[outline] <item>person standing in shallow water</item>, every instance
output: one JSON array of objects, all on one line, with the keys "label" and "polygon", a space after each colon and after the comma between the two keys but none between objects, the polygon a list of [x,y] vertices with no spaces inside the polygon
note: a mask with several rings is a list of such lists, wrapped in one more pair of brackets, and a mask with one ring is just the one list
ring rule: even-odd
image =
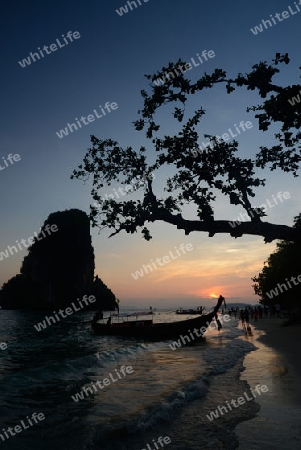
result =
[{"label": "person standing in shallow water", "polygon": [[218,330],[219,332],[222,327],[220,320],[219,321],[218,316],[219,315],[215,314],[215,320],[217,324],[217,325]]},{"label": "person standing in shallow water", "polygon": [[246,320],[247,325],[249,325],[249,312],[247,308],[246,308],[244,312],[245,322]]},{"label": "person standing in shallow water", "polygon": [[242,327],[245,328],[245,312],[246,311],[242,310],[240,312],[240,318],[242,323]]}]

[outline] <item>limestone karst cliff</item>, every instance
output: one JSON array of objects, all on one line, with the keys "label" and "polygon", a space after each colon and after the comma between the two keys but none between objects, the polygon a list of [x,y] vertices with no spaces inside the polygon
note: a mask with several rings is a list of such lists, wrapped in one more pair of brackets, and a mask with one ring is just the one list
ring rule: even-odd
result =
[{"label": "limestone karst cliff", "polygon": [[33,243],[28,249],[28,253],[24,258],[20,273],[4,284],[0,293],[0,305],[5,309],[43,309],[67,307],[73,301],[86,295],[95,295],[97,301],[90,305],[90,309],[114,309],[116,302],[115,296],[99,278],[94,276],[95,265],[94,260],[94,251],[91,240],[89,219],[86,213],[77,209],[72,209],[50,214]]}]

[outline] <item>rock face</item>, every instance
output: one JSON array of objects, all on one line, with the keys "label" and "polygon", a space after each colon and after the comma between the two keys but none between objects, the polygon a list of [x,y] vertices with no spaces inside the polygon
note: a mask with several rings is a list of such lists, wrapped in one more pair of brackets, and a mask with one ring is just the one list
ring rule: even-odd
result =
[{"label": "rock face", "polygon": [[116,297],[98,277],[94,278],[94,251],[91,241],[89,218],[85,212],[76,209],[72,209],[67,211],[52,213],[45,222],[34,242],[28,250],[28,254],[24,259],[20,270],[21,274],[17,275],[4,284],[0,293],[0,303],[3,309],[47,309],[67,307],[78,298],[80,299],[85,295],[95,295],[97,301],[90,305],[90,309],[114,309],[116,305]]}]

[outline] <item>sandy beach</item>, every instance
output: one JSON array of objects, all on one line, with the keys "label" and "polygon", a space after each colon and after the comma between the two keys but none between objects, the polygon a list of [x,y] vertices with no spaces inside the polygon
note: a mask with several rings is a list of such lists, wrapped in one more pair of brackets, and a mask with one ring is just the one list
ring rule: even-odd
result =
[{"label": "sandy beach", "polygon": [[[255,326],[258,330],[262,330],[267,334],[259,336],[259,340],[266,345],[274,348],[279,352],[284,355],[286,359],[298,376],[301,376],[301,360],[299,357],[301,333],[301,324],[282,327],[283,320],[279,319],[262,319],[257,322]],[[300,391],[301,393],[301,386]]]},{"label": "sandy beach", "polygon": [[255,399],[261,408],[253,419],[241,423],[234,429],[239,441],[239,449],[250,450],[258,450],[264,448],[268,450],[276,450],[280,449],[299,450],[301,446],[301,390],[299,379],[301,372],[301,363],[299,355],[301,332],[301,326],[297,325],[286,327],[281,327],[282,319],[263,319],[251,324],[253,336],[242,337],[253,343],[259,349],[248,354],[244,361],[245,370],[241,373],[241,379],[246,381],[252,386],[265,384],[268,388],[268,392]]}]

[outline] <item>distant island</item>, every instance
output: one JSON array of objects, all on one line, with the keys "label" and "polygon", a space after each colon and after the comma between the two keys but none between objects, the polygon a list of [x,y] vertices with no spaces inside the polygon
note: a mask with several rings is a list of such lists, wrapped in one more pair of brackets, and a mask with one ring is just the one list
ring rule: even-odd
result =
[{"label": "distant island", "polygon": [[77,209],[71,209],[50,214],[41,229],[40,233],[33,239],[33,243],[28,249],[28,253],[23,260],[20,272],[3,284],[0,294],[0,306],[4,309],[15,309],[44,310],[67,307],[77,298],[81,299],[85,295],[92,295],[96,296],[96,301],[84,309],[97,310],[114,310],[117,306],[117,300],[113,293],[98,276],[94,277],[95,263],[94,250],[92,244],[90,232],[90,222],[86,213]]}]

